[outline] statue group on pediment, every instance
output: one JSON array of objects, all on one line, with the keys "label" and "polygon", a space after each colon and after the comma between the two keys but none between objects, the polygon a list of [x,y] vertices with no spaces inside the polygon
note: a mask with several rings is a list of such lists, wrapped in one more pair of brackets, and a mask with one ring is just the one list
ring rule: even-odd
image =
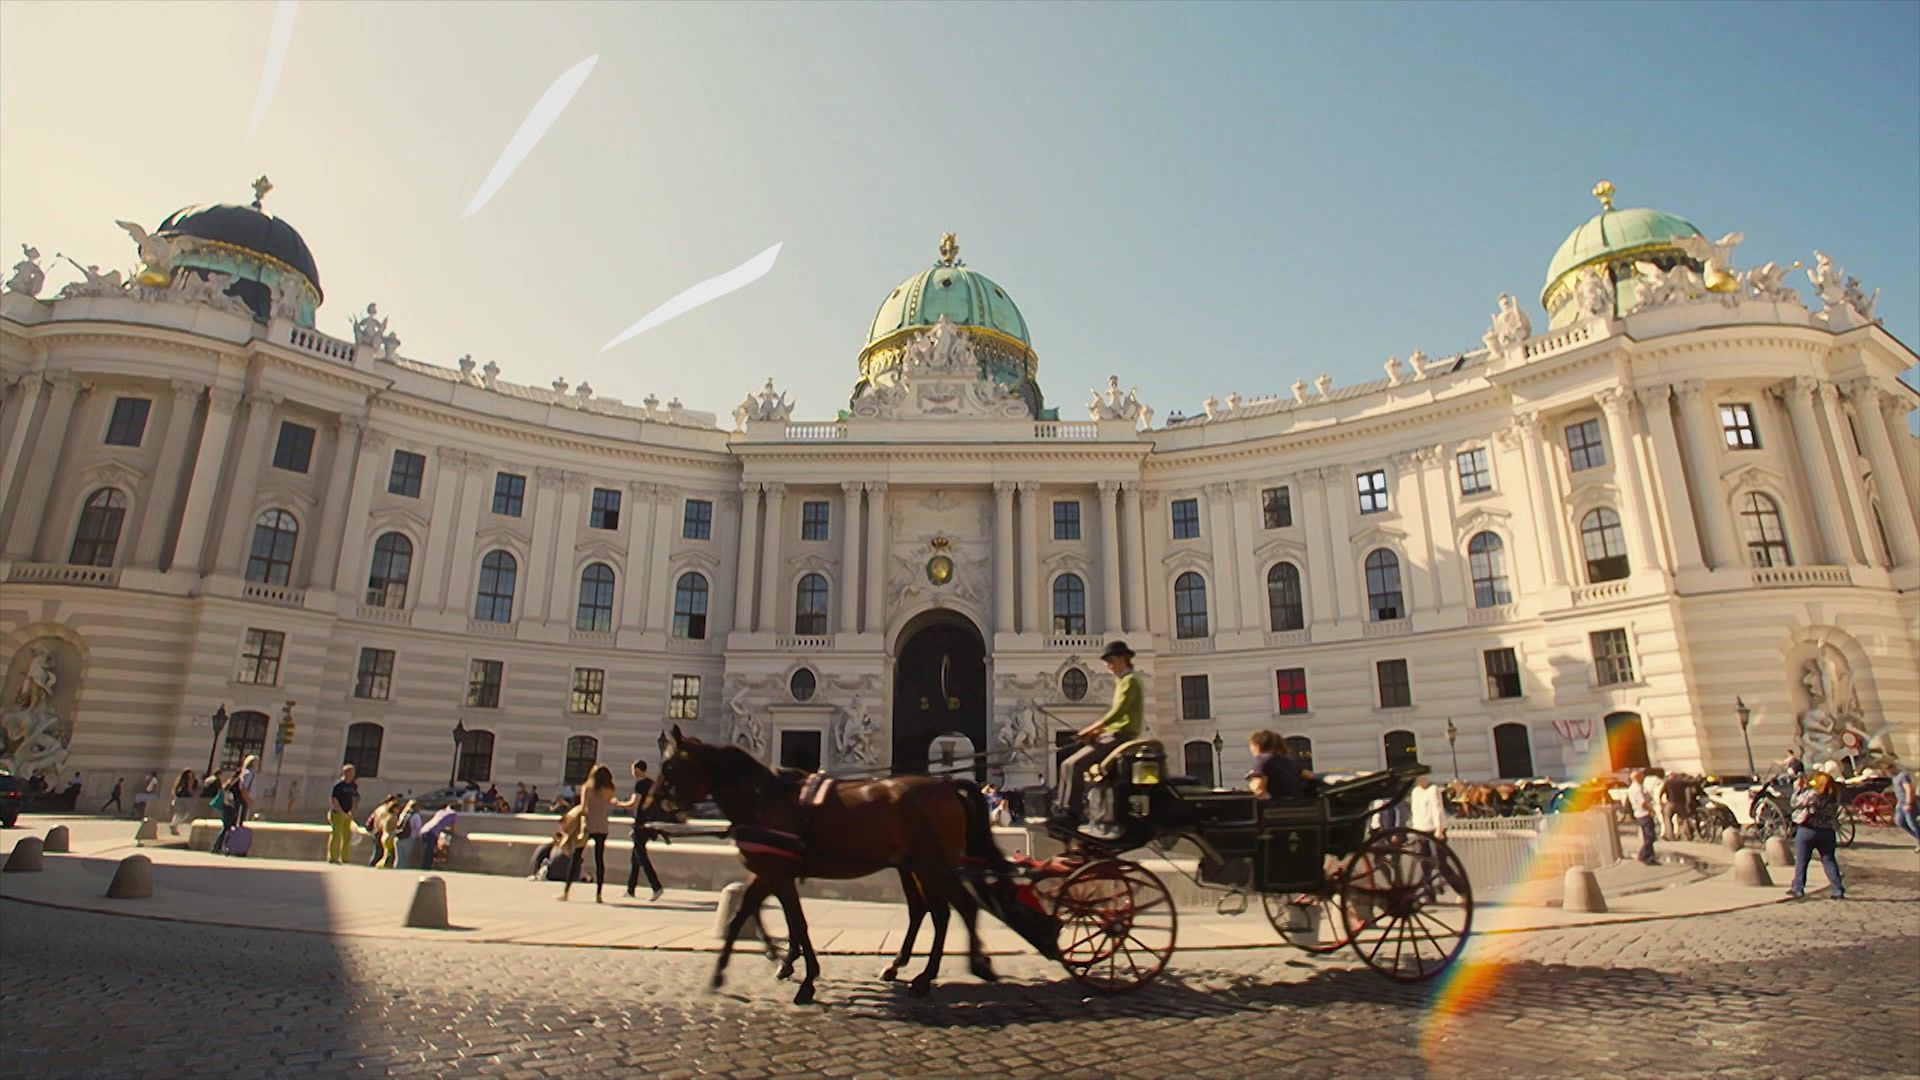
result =
[{"label": "statue group on pediment", "polygon": [[22,251],[25,258],[13,266],[11,275],[4,285],[5,291],[18,293],[30,297],[37,297],[45,282],[45,272],[38,262],[41,253],[31,245],[23,244]]},{"label": "statue group on pediment", "polygon": [[980,419],[1024,419],[1033,416],[1027,401],[989,376],[982,367],[968,338],[944,315],[937,324],[911,339],[897,368],[880,376],[853,402],[850,411],[854,417],[866,419],[947,418]]},{"label": "statue group on pediment", "polygon": [[1866,296],[1858,278],[1850,276],[1824,252],[1815,250],[1815,266],[1807,270],[1807,275],[1824,307],[1819,314],[1831,317],[1836,313],[1843,312],[1853,317],[1850,321],[1862,324],[1873,321],[1875,308],[1880,294],[1878,289],[1870,296]]},{"label": "statue group on pediment", "polygon": [[1105,392],[1093,390],[1087,406],[1090,419],[1097,421],[1108,420],[1133,420],[1144,426],[1151,426],[1154,410],[1139,399],[1137,387],[1121,393],[1119,376],[1110,374]]},{"label": "statue group on pediment", "polygon": [[356,346],[374,349],[379,359],[392,361],[402,340],[388,330],[388,318],[378,314],[377,303],[370,302],[363,315],[354,319],[352,323],[354,341]]},{"label": "statue group on pediment", "polygon": [[733,412],[736,429],[743,427],[746,422],[784,422],[790,420],[794,407],[784,392],[776,392],[773,379],[769,378],[762,389],[756,394],[749,394]]},{"label": "statue group on pediment", "polygon": [[1502,356],[1520,348],[1532,334],[1531,321],[1512,295],[1503,293],[1499,296],[1497,308],[1489,328],[1483,336],[1483,342],[1491,355]]}]

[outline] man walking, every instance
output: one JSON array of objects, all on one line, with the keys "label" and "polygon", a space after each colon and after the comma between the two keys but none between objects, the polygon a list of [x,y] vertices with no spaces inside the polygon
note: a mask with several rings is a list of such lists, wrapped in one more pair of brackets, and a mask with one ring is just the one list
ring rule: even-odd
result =
[{"label": "man walking", "polygon": [[[1126,741],[1139,738],[1144,730],[1144,688],[1132,664],[1134,653],[1123,640],[1115,640],[1106,647],[1101,658],[1116,679],[1113,701],[1104,716],[1075,733],[1087,745],[1066,758],[1060,769],[1054,817],[1061,820],[1074,820],[1086,798],[1085,769],[1101,760],[1115,747]],[[1083,830],[1089,837],[1104,840],[1117,838],[1119,830],[1112,820],[1111,799],[1103,799],[1101,807],[1088,815],[1091,823]]]},{"label": "man walking", "polygon": [[615,805],[624,809],[630,805],[633,811],[632,840],[632,854],[626,893],[627,898],[635,898],[639,876],[643,869],[652,890],[651,901],[657,901],[663,893],[663,887],[647,852],[647,842],[660,833],[645,825],[646,802],[654,783],[648,775],[648,763],[643,760],[635,760],[631,766],[631,773],[634,780],[633,794],[630,800],[620,802]]},{"label": "man walking", "polygon": [[1916,850],[1920,850],[1920,794],[1911,771],[1905,764],[1898,764],[1889,789],[1894,801],[1894,819],[1897,826],[1912,836],[1916,842]]},{"label": "man walking", "polygon": [[352,812],[357,799],[356,766],[344,763],[340,771],[340,780],[331,789],[328,819],[331,830],[328,843],[328,864],[345,864],[350,856],[353,822]]},{"label": "man walking", "polygon": [[1626,796],[1627,805],[1640,830],[1642,842],[1636,858],[1645,865],[1657,865],[1654,844],[1658,829],[1652,804],[1645,782],[1647,774],[1645,769],[1634,769],[1630,775]]},{"label": "man walking", "polygon": [[125,813],[125,808],[122,802],[122,796],[124,784],[124,776],[117,779],[111,792],[109,800],[102,806],[100,813],[106,813],[109,807],[113,807]]}]

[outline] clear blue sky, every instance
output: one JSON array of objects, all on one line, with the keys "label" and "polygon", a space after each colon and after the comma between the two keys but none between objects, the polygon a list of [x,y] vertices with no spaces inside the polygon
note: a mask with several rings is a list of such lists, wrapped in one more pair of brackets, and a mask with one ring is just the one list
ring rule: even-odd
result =
[{"label": "clear blue sky", "polygon": [[[1897,337],[1920,342],[1920,5],[1094,5],[351,5],[302,3],[282,81],[257,134],[245,140],[273,5],[5,4],[0,50],[0,255],[24,242],[112,266],[134,258],[112,219],[157,220],[187,202],[242,201],[255,174],[273,176],[269,207],[303,230],[328,291],[321,328],[344,335],[352,312],[377,299],[410,356],[447,365],[467,351],[523,382],[589,378],[600,391],[636,401],[650,391],[723,413],[770,374],[814,417],[843,406],[873,310],[896,282],[930,263],[941,231],[958,232],[965,260],[1006,287],[1031,323],[1045,391],[1068,417],[1110,371],[1160,409],[1192,411],[1207,393],[1268,394],[1327,370],[1342,384],[1378,377],[1385,356],[1476,346],[1500,291],[1519,295],[1536,317],[1545,265],[1562,237],[1598,209],[1586,191],[1602,176],[1618,185],[1620,206],[1653,206],[1686,216],[1711,235],[1744,230],[1741,264],[1829,253],[1882,296],[1879,312]],[[574,102],[491,202],[468,220],[458,217],[532,104],[561,72],[597,52],[600,62]],[[786,247],[769,277],[600,355],[604,342],[684,287],[735,266],[777,241]]]}]

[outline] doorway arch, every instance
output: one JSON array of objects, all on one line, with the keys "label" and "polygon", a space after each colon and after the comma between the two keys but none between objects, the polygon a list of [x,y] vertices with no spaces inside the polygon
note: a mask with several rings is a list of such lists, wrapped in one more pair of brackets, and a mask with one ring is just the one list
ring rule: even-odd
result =
[{"label": "doorway arch", "polygon": [[[987,687],[985,642],[978,628],[961,614],[940,608],[915,617],[902,629],[895,652],[891,722],[893,772],[900,773],[927,773],[935,742],[943,736],[962,736],[975,747],[987,746]],[[983,783],[987,772],[985,759],[975,759],[972,772]]]}]

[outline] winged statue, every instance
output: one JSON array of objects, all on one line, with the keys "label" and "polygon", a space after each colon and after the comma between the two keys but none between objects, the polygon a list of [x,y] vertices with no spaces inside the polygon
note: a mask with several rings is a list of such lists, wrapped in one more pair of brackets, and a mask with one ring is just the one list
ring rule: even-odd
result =
[{"label": "winged statue", "polygon": [[137,245],[143,266],[133,280],[133,284],[145,286],[166,286],[171,280],[174,258],[179,246],[175,241],[149,232],[138,223],[117,219],[116,224],[128,233]]},{"label": "winged statue", "polygon": [[1733,250],[1744,241],[1744,232],[1735,232],[1724,235],[1717,241],[1710,241],[1704,236],[1697,234],[1678,238],[1675,243],[1689,256],[1702,264],[1705,289],[1714,292],[1732,292],[1738,288],[1738,279],[1732,268]]}]

